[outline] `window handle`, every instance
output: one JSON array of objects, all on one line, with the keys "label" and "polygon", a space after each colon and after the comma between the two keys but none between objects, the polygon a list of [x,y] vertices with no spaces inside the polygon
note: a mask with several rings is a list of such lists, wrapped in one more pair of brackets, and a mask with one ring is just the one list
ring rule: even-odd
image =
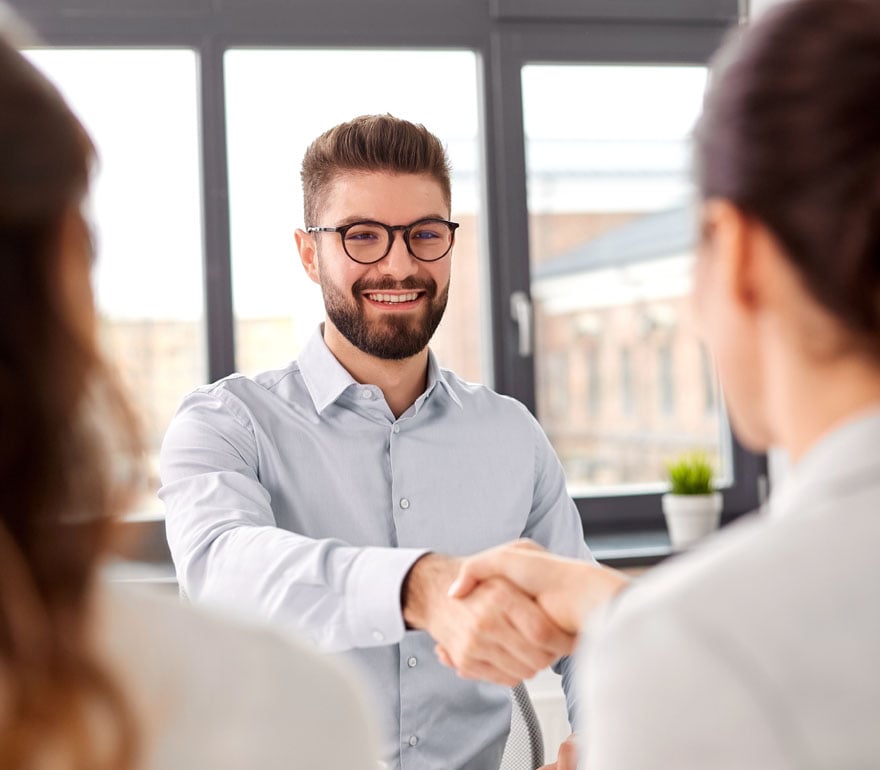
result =
[{"label": "window handle", "polygon": [[527,293],[523,291],[514,291],[510,297],[510,310],[512,319],[516,323],[518,332],[518,353],[520,357],[530,357],[533,353],[533,344],[532,340],[533,330],[533,312],[532,303]]}]

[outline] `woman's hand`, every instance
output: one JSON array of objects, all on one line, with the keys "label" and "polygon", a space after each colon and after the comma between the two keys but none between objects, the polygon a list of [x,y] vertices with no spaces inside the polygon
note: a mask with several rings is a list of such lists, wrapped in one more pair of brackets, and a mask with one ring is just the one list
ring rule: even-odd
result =
[{"label": "woman's hand", "polygon": [[618,593],[629,581],[622,573],[591,563],[557,556],[547,552],[532,541],[520,540],[494,548],[464,559],[449,590],[449,597],[464,598],[481,582],[493,577],[503,577],[531,596],[550,618],[563,630],[572,634],[578,633],[584,618],[589,612]]}]

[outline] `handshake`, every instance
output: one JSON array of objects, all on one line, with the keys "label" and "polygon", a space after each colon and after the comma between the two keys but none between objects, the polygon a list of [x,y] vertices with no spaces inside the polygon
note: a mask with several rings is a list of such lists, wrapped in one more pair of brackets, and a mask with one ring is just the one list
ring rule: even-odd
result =
[{"label": "handshake", "polygon": [[594,608],[611,598],[628,582],[619,572],[592,563],[554,556],[527,539],[497,547],[464,559],[429,553],[417,561],[407,575],[402,592],[403,617],[409,627],[427,631],[435,639],[438,658],[464,678],[477,679],[513,686],[573,651],[583,618]]}]

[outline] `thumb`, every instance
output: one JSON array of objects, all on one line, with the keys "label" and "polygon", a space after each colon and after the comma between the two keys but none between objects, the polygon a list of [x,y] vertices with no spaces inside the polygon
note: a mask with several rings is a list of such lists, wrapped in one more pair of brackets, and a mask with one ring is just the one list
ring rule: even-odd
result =
[{"label": "thumb", "polygon": [[464,598],[475,588],[480,581],[478,576],[479,571],[471,568],[467,562],[460,567],[458,575],[450,585],[448,591],[449,598]]},{"label": "thumb", "polygon": [[534,568],[528,564],[534,555],[545,552],[544,548],[530,539],[520,539],[479,553],[464,560],[455,579],[449,588],[448,595],[453,598],[462,598],[468,595],[479,582],[495,576],[504,576],[522,589],[535,581]]}]

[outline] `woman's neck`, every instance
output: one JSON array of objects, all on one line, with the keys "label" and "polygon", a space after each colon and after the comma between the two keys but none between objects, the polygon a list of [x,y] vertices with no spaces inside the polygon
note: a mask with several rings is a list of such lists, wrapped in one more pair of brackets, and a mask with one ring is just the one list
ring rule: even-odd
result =
[{"label": "woman's neck", "polygon": [[850,353],[823,360],[789,357],[789,365],[777,368],[777,376],[768,398],[769,417],[775,425],[776,441],[787,450],[793,462],[797,462],[814,444],[840,424],[873,407],[880,407],[880,363],[861,353]]}]

